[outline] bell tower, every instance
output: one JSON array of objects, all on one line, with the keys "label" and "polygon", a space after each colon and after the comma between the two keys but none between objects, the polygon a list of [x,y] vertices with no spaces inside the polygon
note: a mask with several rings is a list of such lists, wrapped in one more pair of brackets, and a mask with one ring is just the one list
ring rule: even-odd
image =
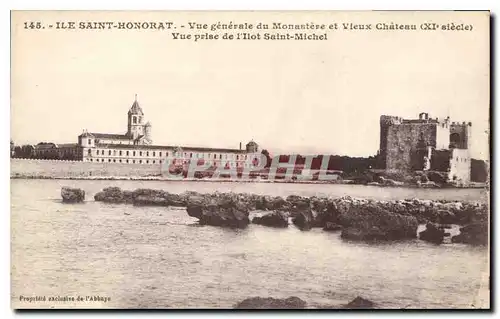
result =
[{"label": "bell tower", "polygon": [[133,104],[128,112],[128,120],[127,135],[132,138],[135,139],[140,136],[144,135],[144,123],[143,125],[144,118],[144,114],[137,100],[137,93],[135,96],[135,100]]}]

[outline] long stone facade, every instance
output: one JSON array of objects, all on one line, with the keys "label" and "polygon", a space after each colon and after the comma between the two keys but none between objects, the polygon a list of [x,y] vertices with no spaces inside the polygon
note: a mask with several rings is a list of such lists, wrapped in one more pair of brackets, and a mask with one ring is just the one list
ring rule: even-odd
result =
[{"label": "long stone facade", "polygon": [[152,126],[150,122],[145,122],[144,113],[136,98],[127,114],[127,131],[123,134],[99,133],[85,131],[78,136],[78,143],[70,144],[41,143],[35,146],[33,150],[27,150],[34,154],[34,158],[47,159],[74,160],[87,162],[155,165],[163,165],[168,158],[175,164],[187,164],[196,159],[200,165],[209,165],[215,167],[233,167],[237,168],[250,167],[255,156],[248,155],[258,153],[259,147],[255,141],[249,141],[243,149],[241,143],[239,148],[230,149],[224,148],[188,147],[172,145],[152,145]]},{"label": "long stone facade", "polygon": [[433,170],[447,173],[450,180],[470,181],[471,159],[470,155],[471,123],[460,123],[450,122],[449,117],[441,120],[437,118],[430,118],[428,113],[420,113],[418,119],[404,119],[400,117],[383,115],[380,118],[380,146],[379,155],[384,169],[396,171],[424,171]]}]

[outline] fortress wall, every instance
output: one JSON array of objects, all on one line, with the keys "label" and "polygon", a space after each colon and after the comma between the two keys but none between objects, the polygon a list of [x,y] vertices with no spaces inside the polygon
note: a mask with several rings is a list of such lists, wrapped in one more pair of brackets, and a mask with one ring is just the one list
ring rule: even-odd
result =
[{"label": "fortress wall", "polygon": [[450,130],[449,126],[447,126],[437,125],[436,130],[436,144],[435,148],[439,150],[445,149],[449,149],[450,139]]},{"label": "fortress wall", "polygon": [[458,180],[465,182],[469,182],[470,180],[471,164],[471,160],[469,150],[465,149],[453,149],[451,158],[450,163],[450,168],[449,179],[452,180],[455,178]]},{"label": "fortress wall", "polygon": [[436,124],[432,123],[425,124],[419,123],[414,123],[410,124],[390,125],[387,136],[386,169],[395,170],[411,170],[412,158],[412,152],[416,150],[421,134],[423,135],[424,139],[428,146],[436,146]]},{"label": "fortress wall", "polygon": [[95,176],[119,176],[142,177],[156,175],[160,174],[162,169],[161,164],[135,164],[113,163],[103,163],[76,161],[46,160],[35,159],[11,159],[11,176],[19,175],[26,176],[43,176],[55,178]]}]

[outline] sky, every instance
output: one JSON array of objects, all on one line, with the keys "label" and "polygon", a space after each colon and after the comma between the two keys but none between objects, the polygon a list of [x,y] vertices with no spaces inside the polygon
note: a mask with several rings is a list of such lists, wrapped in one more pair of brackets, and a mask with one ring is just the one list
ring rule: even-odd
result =
[{"label": "sky", "polygon": [[[152,124],[153,144],[234,148],[253,140],[272,153],[331,154],[364,156],[375,155],[379,146],[379,117],[383,114],[415,119],[420,112],[428,112],[431,117],[445,118],[450,115],[451,121],[472,121],[472,157],[488,159],[489,97],[489,17],[483,13],[392,12],[336,13],[320,12],[266,13],[134,12],[17,12],[12,15],[11,100],[11,139],[17,144],[51,141],[58,143],[75,143],[82,130],[105,133],[126,133],[127,113],[136,95],[146,117]],[[387,22],[420,24],[425,21],[466,23],[473,25],[473,31],[415,31],[351,32],[329,31],[327,41],[174,41],[169,32],[156,30],[24,30],[24,21],[41,21],[46,25],[60,21],[172,21],[179,25],[192,21],[210,23],[231,21],[239,22],[331,23],[338,22],[372,23]]]}]

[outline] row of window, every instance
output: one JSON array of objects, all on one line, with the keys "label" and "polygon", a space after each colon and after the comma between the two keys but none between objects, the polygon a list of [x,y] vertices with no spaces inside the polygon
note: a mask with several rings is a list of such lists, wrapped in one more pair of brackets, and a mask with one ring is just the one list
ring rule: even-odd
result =
[{"label": "row of window", "polygon": [[[163,163],[163,161],[161,160],[155,161],[157,160],[151,160],[153,161],[147,160],[138,160],[120,159],[107,159],[107,160],[102,158],[102,159],[97,158],[96,160],[95,158],[95,162],[107,162],[112,163],[110,162],[117,163],[136,163],[143,164],[141,163],[150,164]],[[94,162],[94,159],[90,158],[89,160],[90,162]]]},{"label": "row of window", "polygon": [[[103,162],[112,163],[128,163],[137,164],[135,163],[142,164],[157,164],[157,163],[161,164],[164,162],[161,160],[145,160],[139,159],[141,160],[129,159],[109,159],[99,158],[95,159],[91,158],[87,161],[94,162],[100,162],[105,163]],[[252,164],[246,163],[245,162],[242,166],[241,163],[227,162],[225,166],[228,167],[250,167],[251,165]],[[215,161],[213,162],[208,164],[215,166],[219,166],[221,162],[217,162]]]},{"label": "row of window", "polygon": [[[247,159],[247,155],[238,155],[234,156],[234,154],[222,154],[200,153],[190,153],[184,152],[183,154],[175,151],[172,155],[175,157],[182,156],[182,155],[186,158],[190,158],[207,159],[213,158],[214,159],[233,159],[240,160]],[[149,157],[151,153],[151,157],[162,157],[163,152],[149,151],[138,151],[106,150],[96,150],[96,155],[105,155],[112,156],[145,156]],[[92,149],[88,149],[88,155],[91,156],[92,154]],[[165,152],[165,156],[167,157],[169,156],[169,152]]]},{"label": "row of window", "polygon": [[[137,153],[138,155],[139,156],[143,156],[143,152],[146,156],[150,156],[150,152],[148,151],[127,151],[129,150],[125,151],[119,150],[121,151],[113,150],[107,150],[107,155],[110,156],[112,155],[117,156],[115,155],[123,156],[124,154],[129,157],[132,153],[132,156],[136,156]],[[105,155],[105,150],[96,150],[96,155]],[[88,155],[92,155],[92,151],[90,148],[88,151]],[[158,157],[162,157],[162,151],[158,152]],[[152,151],[152,156],[155,157],[157,153],[154,151]],[[165,154],[168,158],[169,154],[168,152],[167,152]]]}]

